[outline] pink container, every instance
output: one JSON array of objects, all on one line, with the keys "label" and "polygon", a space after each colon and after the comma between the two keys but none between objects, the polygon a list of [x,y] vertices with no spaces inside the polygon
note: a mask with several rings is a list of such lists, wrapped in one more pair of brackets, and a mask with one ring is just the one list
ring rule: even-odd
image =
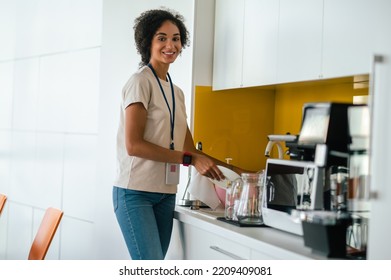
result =
[{"label": "pink container", "polygon": [[226,191],[224,188],[221,188],[215,185],[214,186],[215,190],[218,197],[223,207],[225,207]]}]

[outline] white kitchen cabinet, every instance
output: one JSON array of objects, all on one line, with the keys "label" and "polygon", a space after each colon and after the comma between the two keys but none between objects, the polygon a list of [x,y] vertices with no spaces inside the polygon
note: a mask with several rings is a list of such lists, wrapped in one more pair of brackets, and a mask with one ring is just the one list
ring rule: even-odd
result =
[{"label": "white kitchen cabinet", "polygon": [[359,74],[368,74],[370,70],[370,64],[374,49],[374,40],[376,40],[377,30],[379,29],[378,22],[379,10],[382,6],[381,1],[365,0],[346,0],[342,1],[336,0],[324,0],[324,25],[323,48],[323,78],[329,78],[347,76]]},{"label": "white kitchen cabinet", "polygon": [[257,0],[235,1],[228,1],[216,0],[215,35],[213,77],[213,90],[247,87],[289,82],[319,79],[321,71],[322,40],[323,0],[287,0],[261,1]]},{"label": "white kitchen cabinet", "polygon": [[378,41],[383,26],[379,25],[381,10],[386,4],[385,0],[348,0],[344,1],[332,0],[278,0],[272,1],[258,0],[216,0],[215,19],[215,31],[213,77],[213,89],[218,90],[324,79],[366,74],[370,72],[371,60],[376,50],[374,42]]},{"label": "white kitchen cabinet", "polygon": [[326,259],[321,255],[315,254],[308,248],[304,246],[302,237],[290,233],[267,227],[239,227],[217,220],[215,214],[211,214],[202,210],[193,210],[183,207],[177,207],[174,214],[177,223],[175,229],[174,234],[180,237],[180,244],[174,242],[170,246],[171,252],[175,251],[181,251],[181,253],[176,253],[178,259],[191,259],[198,260],[213,259],[218,260],[241,259],[260,260],[265,259],[269,260],[276,259]]},{"label": "white kitchen cabinet", "polygon": [[276,258],[274,257],[257,250],[252,249],[250,253],[250,259],[255,260],[271,260]]},{"label": "white kitchen cabinet", "polygon": [[278,43],[277,76],[277,83],[283,83],[319,79],[321,70],[322,36],[323,0],[280,0],[279,28]]},{"label": "white kitchen cabinet", "polygon": [[244,14],[244,1],[230,0],[217,0],[215,10],[215,32],[214,49],[213,72],[213,89],[217,90],[241,87],[242,82],[243,48],[243,36]]},{"label": "white kitchen cabinet", "polygon": [[247,87],[270,84],[274,84],[276,80],[277,45],[278,29],[278,15],[279,1],[256,0],[236,1],[216,0],[215,31],[214,61],[213,70],[213,90]]},{"label": "white kitchen cabinet", "polygon": [[277,51],[279,0],[272,1],[266,0],[246,0],[245,5],[244,34],[242,83],[244,87],[275,84],[277,72]]},{"label": "white kitchen cabinet", "polygon": [[183,223],[181,225],[183,240],[182,246],[184,251],[184,259],[193,260],[210,259],[220,260],[239,259],[250,259],[250,248],[225,238],[192,225]]}]

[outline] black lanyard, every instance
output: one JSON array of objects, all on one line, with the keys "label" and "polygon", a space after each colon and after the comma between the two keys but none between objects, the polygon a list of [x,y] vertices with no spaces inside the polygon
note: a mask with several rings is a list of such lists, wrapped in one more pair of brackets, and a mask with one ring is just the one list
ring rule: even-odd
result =
[{"label": "black lanyard", "polygon": [[171,128],[170,130],[171,134],[171,138],[170,149],[174,150],[174,134],[175,116],[175,100],[174,89],[170,75],[167,72],[167,74],[170,84],[172,96],[172,112],[170,107],[166,96],[162,86],[158,77],[155,71],[150,63],[149,62],[148,66],[152,71],[158,83],[167,106],[170,114],[170,124]]}]

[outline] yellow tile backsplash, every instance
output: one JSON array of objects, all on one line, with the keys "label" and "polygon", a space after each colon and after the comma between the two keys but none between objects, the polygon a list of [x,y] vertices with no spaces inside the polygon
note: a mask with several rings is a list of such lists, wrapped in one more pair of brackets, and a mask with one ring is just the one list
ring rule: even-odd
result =
[{"label": "yellow tile backsplash", "polygon": [[319,83],[311,82],[277,86],[270,88],[248,88],[219,91],[212,91],[212,87],[197,86],[195,90],[194,107],[194,142],[202,141],[203,151],[223,161],[227,158],[232,158],[231,163],[246,169],[257,171],[265,167],[266,159],[264,155],[268,134],[284,134],[288,132],[295,134],[300,133],[302,108],[304,103],[311,102],[353,102],[353,96],[368,94],[368,88],[355,89],[352,82],[344,79],[326,83]]}]

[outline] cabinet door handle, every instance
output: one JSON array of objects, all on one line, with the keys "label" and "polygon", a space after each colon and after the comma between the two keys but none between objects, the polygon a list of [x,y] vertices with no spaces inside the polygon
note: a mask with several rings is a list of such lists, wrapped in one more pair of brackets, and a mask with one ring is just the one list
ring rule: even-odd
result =
[{"label": "cabinet door handle", "polygon": [[244,258],[242,258],[230,252],[220,248],[221,247],[215,246],[210,246],[210,249],[214,250],[227,256],[228,256],[233,259],[240,260],[244,260]]},{"label": "cabinet door handle", "polygon": [[[383,55],[375,54],[373,57],[372,62],[370,80],[370,86],[369,99],[368,103],[370,111],[370,123],[369,127],[370,131],[369,133],[370,137],[369,144],[370,149],[372,149],[373,125],[374,126],[373,120],[374,118],[374,97],[375,93],[376,77],[376,66],[385,62],[385,58]],[[371,181],[370,186],[370,198],[373,199],[377,199],[379,195],[379,190],[374,188],[374,185]],[[371,174],[372,172],[371,167],[371,163],[369,163],[369,168]],[[372,151],[369,152],[372,153]]]}]

